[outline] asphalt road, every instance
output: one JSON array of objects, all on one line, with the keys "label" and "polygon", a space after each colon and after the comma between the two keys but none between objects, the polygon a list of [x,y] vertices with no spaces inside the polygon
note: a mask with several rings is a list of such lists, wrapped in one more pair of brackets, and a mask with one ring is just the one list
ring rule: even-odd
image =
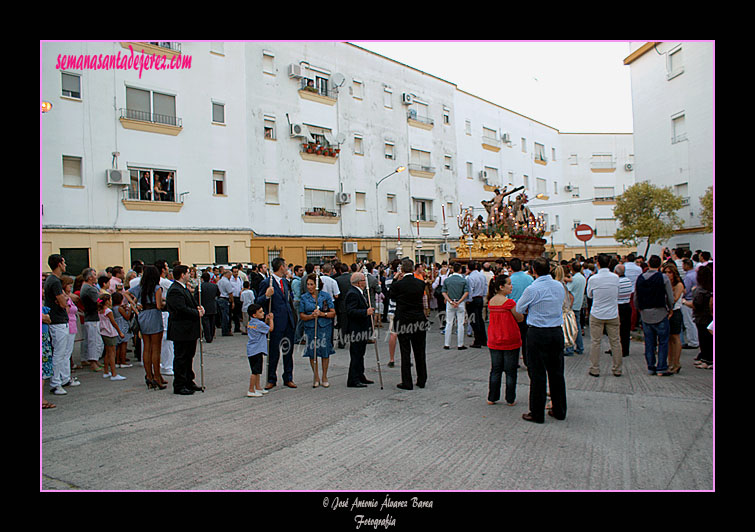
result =
[{"label": "asphalt road", "polygon": [[[568,412],[564,422],[546,416],[545,424],[526,423],[520,416],[528,411],[529,380],[525,369],[519,369],[516,406],[486,404],[490,360],[488,349],[442,350],[443,338],[436,327],[428,335],[427,355],[429,378],[426,389],[397,390],[400,375],[398,347],[396,368],[388,368],[388,345],[382,328],[378,346],[385,389],[380,390],[374,347],[368,346],[365,361],[367,376],[376,382],[365,389],[347,388],[348,350],[339,350],[331,359],[329,388],[312,389],[312,374],[307,360],[295,355],[294,378],[299,388],[291,390],[280,385],[263,398],[246,398],[249,376],[244,336],[221,337],[203,347],[205,392],[187,396],[174,395],[170,389],[147,391],[141,366],[121,370],[128,380],[114,383],[89,370],[75,371],[82,384],[62,396],[52,395],[46,385],[42,393],[58,407],[40,412],[40,490],[191,490],[320,491],[326,493],[351,490],[398,492],[566,490],[586,491],[713,490],[714,371],[695,369],[691,362],[697,351],[683,350],[681,373],[672,377],[647,376],[641,342],[632,341],[630,356],[624,359],[624,376],[617,378],[610,373],[610,355],[601,354],[601,377],[588,376],[588,354],[565,358]],[[194,366],[199,381],[199,348]],[[601,352],[609,348],[604,336]],[[338,503],[332,497],[323,507]]]}]

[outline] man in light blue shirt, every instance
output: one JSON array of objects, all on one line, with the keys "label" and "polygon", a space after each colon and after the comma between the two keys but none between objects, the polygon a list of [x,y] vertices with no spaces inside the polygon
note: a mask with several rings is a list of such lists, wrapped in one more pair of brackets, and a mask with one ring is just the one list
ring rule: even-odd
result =
[{"label": "man in light blue shirt", "polygon": [[487,346],[487,337],[485,325],[483,318],[484,297],[487,293],[487,285],[485,276],[479,269],[479,264],[474,261],[470,261],[469,266],[471,271],[467,278],[469,294],[469,302],[467,305],[467,311],[474,334],[474,341],[471,347],[480,348]]},{"label": "man in light blue shirt", "polygon": [[[507,297],[517,302],[526,288],[533,283],[533,278],[522,270],[522,263],[520,259],[515,257],[509,261],[510,270],[514,272],[510,276],[512,287],[512,293]],[[527,335],[527,324],[525,319],[518,323],[519,328],[522,341],[521,351],[523,360],[527,361],[527,345],[526,341]]]},{"label": "man in light blue shirt", "polygon": [[524,291],[516,306],[516,312],[527,314],[527,357],[525,361],[530,379],[529,412],[522,416],[524,420],[542,424],[544,420],[547,387],[549,386],[553,407],[547,411],[549,415],[559,420],[566,419],[566,391],[564,375],[564,346],[562,308],[566,295],[562,284],[551,277],[549,262],[541,256],[533,261],[535,280]]}]

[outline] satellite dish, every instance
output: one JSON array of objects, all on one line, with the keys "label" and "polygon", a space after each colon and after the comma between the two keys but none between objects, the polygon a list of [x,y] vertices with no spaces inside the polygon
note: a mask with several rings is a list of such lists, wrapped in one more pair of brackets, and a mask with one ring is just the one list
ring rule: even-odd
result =
[{"label": "satellite dish", "polygon": [[334,86],[338,87],[342,86],[345,81],[345,77],[344,75],[339,73],[334,73],[331,79],[331,80]]},{"label": "satellite dish", "polygon": [[344,132],[340,132],[336,135],[336,139],[335,139],[337,144],[342,144],[345,142],[346,138],[346,134],[342,133]]}]

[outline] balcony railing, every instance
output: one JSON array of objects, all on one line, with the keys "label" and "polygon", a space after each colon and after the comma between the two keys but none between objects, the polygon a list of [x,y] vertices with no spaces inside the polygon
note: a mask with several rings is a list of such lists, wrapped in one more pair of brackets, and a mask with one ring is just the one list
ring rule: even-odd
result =
[{"label": "balcony railing", "polygon": [[434,120],[428,117],[418,115],[416,111],[412,109],[407,112],[407,117],[412,120],[422,123],[430,125],[434,125]]},{"label": "balcony railing", "polygon": [[412,223],[421,222],[437,222],[435,215],[411,213],[410,220]]},{"label": "balcony railing", "polygon": [[314,80],[307,78],[301,78],[301,83],[300,90],[304,90],[330,98],[337,99],[338,95],[338,91],[337,87],[329,87],[319,86],[315,84]]},{"label": "balcony railing", "polygon": [[163,48],[169,49],[181,53],[181,44],[178,42],[147,42],[149,44]]},{"label": "balcony railing", "polygon": [[435,167],[429,166],[425,166],[418,164],[409,164],[408,167],[410,171],[428,172],[433,173],[436,171]]},{"label": "balcony railing", "polygon": [[615,161],[591,161],[591,168],[596,169],[615,169],[616,165]]},{"label": "balcony railing", "polygon": [[120,108],[120,118],[152,123],[169,125],[173,126],[182,127],[182,119],[176,116],[159,114],[138,110]]},{"label": "balcony railing", "polygon": [[330,218],[338,217],[338,213],[334,211],[330,211],[323,207],[303,207],[302,210],[302,216],[313,216],[332,217]]}]

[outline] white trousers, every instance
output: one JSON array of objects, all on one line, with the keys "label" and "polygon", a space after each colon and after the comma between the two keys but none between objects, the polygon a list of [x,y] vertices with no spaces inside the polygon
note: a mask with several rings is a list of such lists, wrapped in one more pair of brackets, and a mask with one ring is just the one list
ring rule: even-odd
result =
[{"label": "white trousers", "polygon": [[85,333],[86,350],[82,349],[82,353],[81,355],[82,361],[96,361],[103,355],[104,345],[99,329],[99,321],[89,321],[84,323]]},{"label": "white trousers", "polygon": [[173,371],[173,365],[174,355],[173,342],[167,339],[167,333],[169,314],[168,312],[162,312],[163,328],[164,328],[161,349],[161,370],[169,371]]},{"label": "white trousers", "polygon": [[695,347],[699,347],[699,339],[696,325],[693,320],[693,309],[683,304],[681,308],[682,312],[684,331],[684,335],[685,343],[690,346]]},{"label": "white trousers", "polygon": [[451,339],[454,321],[456,318],[457,340],[457,347],[462,347],[464,344],[464,335],[465,331],[464,324],[466,313],[464,303],[459,304],[459,306],[455,308],[450,303],[446,302],[446,318],[444,346],[450,346]]},{"label": "white trousers", "polygon": [[55,388],[68,383],[71,378],[70,361],[73,350],[74,342],[74,335],[70,334],[68,323],[62,324],[53,324],[49,325],[53,355],[53,374],[50,380],[51,387]]}]

